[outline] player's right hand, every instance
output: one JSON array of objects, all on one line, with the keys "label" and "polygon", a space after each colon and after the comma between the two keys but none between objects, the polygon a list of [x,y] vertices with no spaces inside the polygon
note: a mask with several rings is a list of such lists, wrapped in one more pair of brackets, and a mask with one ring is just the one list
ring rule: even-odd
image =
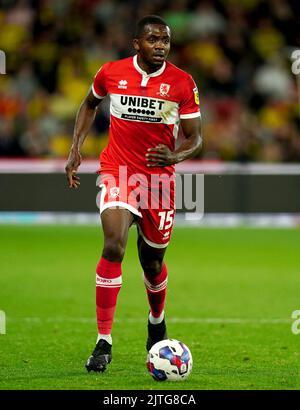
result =
[{"label": "player's right hand", "polygon": [[76,175],[77,170],[81,163],[82,157],[81,159],[80,151],[71,149],[67,162],[65,169],[69,188],[78,188],[80,184],[80,181],[79,183],[80,178]]}]

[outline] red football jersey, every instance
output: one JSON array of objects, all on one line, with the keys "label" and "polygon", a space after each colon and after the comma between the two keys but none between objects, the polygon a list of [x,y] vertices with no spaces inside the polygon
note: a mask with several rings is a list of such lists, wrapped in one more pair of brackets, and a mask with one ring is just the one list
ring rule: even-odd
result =
[{"label": "red football jersey", "polygon": [[165,62],[158,71],[148,74],[140,68],[137,62],[137,56],[135,56],[113,62],[109,62],[103,65],[96,75],[92,87],[92,91],[95,97],[101,99],[108,95],[110,96],[110,118],[109,141],[108,145],[100,155],[100,171],[105,173],[118,174],[119,166],[127,166],[128,174],[141,173],[145,175],[161,173],[173,174],[174,170],[174,165],[166,167],[147,167],[146,154],[148,148],[153,148],[160,144],[166,145],[170,150],[174,150],[180,119],[194,118],[200,116],[198,91],[195,83],[190,75],[169,62]]}]

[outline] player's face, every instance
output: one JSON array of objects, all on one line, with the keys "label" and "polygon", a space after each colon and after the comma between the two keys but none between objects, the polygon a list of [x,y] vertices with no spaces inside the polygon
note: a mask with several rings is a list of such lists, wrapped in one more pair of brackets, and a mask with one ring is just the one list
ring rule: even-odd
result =
[{"label": "player's face", "polygon": [[162,66],[168,55],[170,50],[170,31],[169,27],[162,25],[154,24],[146,25],[142,36],[134,41],[134,46],[140,57],[144,63],[150,66],[158,69]]}]

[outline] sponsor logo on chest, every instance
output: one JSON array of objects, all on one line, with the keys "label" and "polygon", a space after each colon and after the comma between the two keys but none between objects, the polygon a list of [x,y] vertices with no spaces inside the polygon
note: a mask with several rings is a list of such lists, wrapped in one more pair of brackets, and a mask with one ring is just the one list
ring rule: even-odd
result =
[{"label": "sponsor logo on chest", "polygon": [[111,114],[115,116],[126,120],[156,123],[176,123],[178,116],[178,103],[176,102],[161,98],[155,98],[155,96],[124,95],[121,94],[110,94],[111,102]]},{"label": "sponsor logo on chest", "polygon": [[165,103],[165,101],[150,98],[146,98],[134,96],[121,96],[121,100],[120,101],[123,106],[138,108],[147,108],[153,110],[162,110]]},{"label": "sponsor logo on chest", "polygon": [[165,103],[165,101],[147,97],[131,96],[122,95],[120,98],[120,103],[123,109],[122,111],[125,110],[122,115],[122,118],[126,119],[143,121],[154,122],[162,122],[161,114]]}]

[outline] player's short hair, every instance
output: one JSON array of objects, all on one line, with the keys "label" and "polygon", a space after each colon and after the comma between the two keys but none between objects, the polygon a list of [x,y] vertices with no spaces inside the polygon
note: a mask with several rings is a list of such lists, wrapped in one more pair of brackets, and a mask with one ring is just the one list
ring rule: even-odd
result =
[{"label": "player's short hair", "polygon": [[140,38],[142,35],[144,31],[145,26],[151,24],[156,24],[165,26],[169,26],[168,25],[164,19],[159,16],[155,15],[148,15],[139,20],[136,26],[135,34],[135,38]]}]

